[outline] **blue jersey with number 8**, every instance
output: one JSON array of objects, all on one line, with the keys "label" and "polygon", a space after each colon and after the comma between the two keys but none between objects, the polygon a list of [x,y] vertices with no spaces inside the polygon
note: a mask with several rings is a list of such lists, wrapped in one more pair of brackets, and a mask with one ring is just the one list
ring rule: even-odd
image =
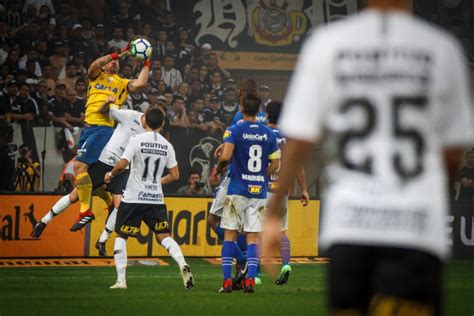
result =
[{"label": "blue jersey with number 8", "polygon": [[224,143],[230,143],[234,145],[233,156],[229,173],[230,181],[228,191],[228,195],[239,195],[251,198],[263,199],[266,198],[268,183],[266,172],[270,160],[279,159],[280,155],[275,134],[271,129],[264,125],[247,121],[242,122],[244,123],[229,127],[224,134]]}]

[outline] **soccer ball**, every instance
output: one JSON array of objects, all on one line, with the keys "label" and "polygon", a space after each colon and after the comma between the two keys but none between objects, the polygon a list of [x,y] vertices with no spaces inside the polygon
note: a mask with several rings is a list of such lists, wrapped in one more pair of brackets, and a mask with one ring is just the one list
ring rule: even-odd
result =
[{"label": "soccer ball", "polygon": [[145,39],[141,38],[132,41],[130,51],[132,56],[142,60],[149,59],[151,56],[152,52],[152,48],[150,42]]}]

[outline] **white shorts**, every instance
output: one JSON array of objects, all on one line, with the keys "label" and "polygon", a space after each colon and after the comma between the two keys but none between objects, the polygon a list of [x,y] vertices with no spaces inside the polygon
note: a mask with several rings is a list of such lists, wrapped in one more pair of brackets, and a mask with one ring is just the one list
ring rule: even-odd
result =
[{"label": "white shorts", "polygon": [[[281,231],[285,231],[288,230],[288,198],[287,194],[284,198],[282,207],[283,209],[283,213],[284,215],[282,219],[282,226]],[[268,192],[267,195],[267,201],[275,194],[271,192]]]},{"label": "white shorts", "polygon": [[221,219],[221,226],[223,229],[234,230],[241,232],[261,232],[263,229],[263,222],[266,199],[261,199],[249,198],[237,195],[228,195],[225,201],[225,205],[222,218]]},{"label": "white shorts", "polygon": [[227,192],[230,181],[230,177],[226,176],[218,187],[216,195],[212,202],[212,204],[210,208],[210,213],[219,217],[222,217],[224,207],[225,203],[225,199],[227,195]]}]

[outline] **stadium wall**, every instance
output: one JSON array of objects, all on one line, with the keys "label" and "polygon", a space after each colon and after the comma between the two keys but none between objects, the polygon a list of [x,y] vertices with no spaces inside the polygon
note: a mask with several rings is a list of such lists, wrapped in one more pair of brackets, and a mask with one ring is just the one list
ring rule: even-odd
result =
[{"label": "stadium wall", "polygon": [[[71,208],[54,218],[53,222],[46,228],[40,239],[31,239],[30,234],[34,225],[50,208],[60,196],[54,195],[0,195],[0,257],[4,258],[23,257],[93,257],[98,255],[94,245],[98,239],[103,228],[107,215],[106,206],[101,199],[94,197],[93,202],[96,216],[96,220],[82,232],[71,233],[68,229],[76,219],[79,209],[79,205],[75,203]],[[206,222],[207,215],[211,202],[211,198],[200,198],[170,197],[165,200],[169,213],[169,221],[173,231],[173,236],[180,245],[185,256],[206,257],[220,256],[221,252],[220,243],[212,230],[207,227]],[[318,256],[319,208],[319,201],[313,199],[307,207],[302,207],[298,200],[291,200],[290,204],[289,237],[292,243],[292,256]],[[137,239],[130,239],[127,248],[129,256],[168,256],[167,252],[158,244],[153,235],[146,226],[142,225],[140,234]],[[109,254],[113,254],[113,236],[107,244],[107,250]]]}]

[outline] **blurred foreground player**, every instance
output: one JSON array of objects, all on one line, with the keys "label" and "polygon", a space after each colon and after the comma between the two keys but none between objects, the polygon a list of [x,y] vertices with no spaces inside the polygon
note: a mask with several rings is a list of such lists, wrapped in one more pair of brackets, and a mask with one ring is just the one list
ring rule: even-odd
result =
[{"label": "blurred foreground player", "polygon": [[275,134],[267,126],[258,123],[256,118],[260,105],[260,99],[254,95],[246,95],[240,107],[243,114],[244,122],[229,127],[224,134],[224,147],[217,164],[217,172],[222,173],[225,167],[230,163],[229,184],[221,221],[221,226],[224,230],[224,241],[222,247],[222,270],[224,278],[223,285],[220,291],[224,293],[232,292],[232,281],[231,277],[232,263],[235,252],[237,233],[242,232],[246,233],[247,245],[248,276],[245,282],[244,292],[251,293],[255,292],[255,279],[257,275],[257,267],[259,263],[258,236],[262,229],[268,182],[268,177],[279,168],[280,155]]},{"label": "blurred foreground player", "polygon": [[445,167],[451,176],[456,172],[462,153],[461,146],[471,141],[471,114],[468,78],[461,48],[450,35],[411,16],[411,0],[370,0],[366,12],[315,31],[304,46],[285,103],[280,125],[287,138],[277,194],[269,203],[270,215],[265,225],[264,248],[265,257],[278,246],[281,214],[278,208],[298,167],[308,155],[311,145],[325,139],[331,149],[331,160],[327,170],[329,185],[324,195],[320,242],[321,247],[329,252],[330,262],[328,271],[330,315],[441,315],[442,262],[449,253],[444,231],[448,200]]},{"label": "blurred foreground player", "polygon": [[85,121],[85,126],[82,131],[79,142],[77,155],[74,167],[76,175],[76,184],[80,205],[80,212],[79,217],[75,224],[69,230],[76,231],[81,229],[94,219],[94,215],[90,207],[92,190],[92,180],[88,173],[89,166],[97,162],[102,150],[109,140],[113,132],[114,120],[107,115],[100,113],[99,109],[105,102],[111,102],[120,106],[126,99],[129,92],[133,93],[147,84],[151,62],[150,60],[145,60],[143,67],[137,79],[131,80],[125,79],[118,76],[119,66],[119,58],[130,54],[129,50],[131,46],[127,46],[120,54],[114,53],[96,59],[90,66],[88,70],[89,84],[88,98],[86,106]]},{"label": "blurred foreground player", "polygon": [[[105,175],[104,180],[107,184],[122,172],[130,165],[130,174],[117,215],[115,229],[117,235],[115,239],[114,256],[117,274],[117,282],[110,289],[126,289],[126,274],[127,258],[126,243],[129,236],[135,237],[139,234],[142,221],[155,233],[158,241],[169,253],[179,266],[185,288],[190,289],[194,286],[194,278],[178,244],[170,235],[167,211],[162,190],[162,185],[170,183],[179,179],[179,171],[173,146],[159,133],[164,123],[164,113],[159,107],[150,107],[145,114],[146,132],[132,138],[126,148],[122,157],[111,171]],[[168,175],[161,177],[166,167]]]}]

